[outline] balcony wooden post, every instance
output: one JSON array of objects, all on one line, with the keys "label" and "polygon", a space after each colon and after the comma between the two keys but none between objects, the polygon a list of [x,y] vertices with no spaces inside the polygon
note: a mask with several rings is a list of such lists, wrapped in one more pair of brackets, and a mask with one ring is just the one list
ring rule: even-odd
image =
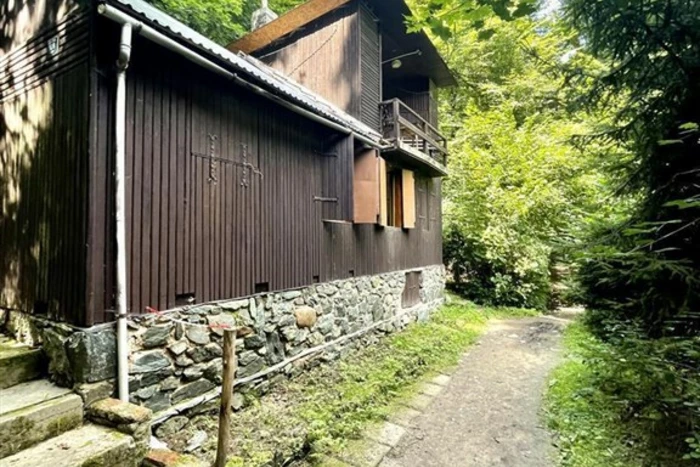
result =
[{"label": "balcony wooden post", "polygon": [[400,102],[397,97],[393,102],[393,113],[395,129],[395,134],[397,145],[401,143],[401,139],[400,116]]}]

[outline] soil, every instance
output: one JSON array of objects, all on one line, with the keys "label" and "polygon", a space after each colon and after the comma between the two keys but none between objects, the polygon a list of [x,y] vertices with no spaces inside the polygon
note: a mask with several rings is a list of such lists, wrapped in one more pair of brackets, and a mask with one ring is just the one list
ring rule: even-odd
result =
[{"label": "soil", "polygon": [[550,435],[541,423],[540,410],[547,377],[561,358],[561,332],[568,320],[555,317],[535,318],[492,322],[480,342],[465,355],[453,375],[448,387],[437,397],[426,411],[412,421],[411,425],[396,447],[390,451],[381,466],[397,467],[439,467],[480,466],[540,467],[552,466],[555,452]]}]

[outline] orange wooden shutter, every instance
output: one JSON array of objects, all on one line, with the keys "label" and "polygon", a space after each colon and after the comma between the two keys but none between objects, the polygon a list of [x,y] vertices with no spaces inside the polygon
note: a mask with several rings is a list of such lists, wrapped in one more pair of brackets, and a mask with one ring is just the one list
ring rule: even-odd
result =
[{"label": "orange wooden shutter", "polygon": [[402,170],[403,205],[403,228],[415,228],[416,222],[416,209],[415,186],[414,173],[409,170]]},{"label": "orange wooden shutter", "polygon": [[386,161],[381,157],[379,157],[379,196],[380,208],[379,223],[383,226],[388,226],[388,197],[387,176]]},{"label": "orange wooden shutter", "polygon": [[380,192],[379,183],[379,159],[378,152],[372,149],[359,152],[355,155],[354,166],[354,179],[353,183],[354,193],[354,223],[377,223],[380,211],[379,207],[380,203],[379,196]]}]

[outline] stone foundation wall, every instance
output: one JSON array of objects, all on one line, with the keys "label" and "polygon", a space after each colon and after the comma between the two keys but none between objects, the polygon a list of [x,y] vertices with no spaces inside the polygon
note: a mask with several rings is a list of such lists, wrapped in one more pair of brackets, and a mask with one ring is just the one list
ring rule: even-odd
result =
[{"label": "stone foundation wall", "polygon": [[[184,404],[189,400],[212,392],[220,385],[222,372],[222,347],[224,326],[245,326],[251,329],[251,334],[237,341],[237,389],[265,392],[271,384],[300,372],[305,366],[338,358],[356,346],[375,343],[382,335],[396,331],[417,320],[424,320],[443,302],[445,275],[442,265],[421,269],[420,290],[421,303],[408,309],[402,307],[401,299],[406,280],[406,271],[361,277],[315,285],[295,290],[257,295],[253,297],[190,307],[170,312],[134,318],[130,321],[130,389],[132,402],[145,406],[157,413]],[[90,387],[89,383],[113,379],[116,373],[116,350],[114,330],[110,327],[80,331],[41,320],[28,320],[14,319],[14,334],[41,341],[49,357],[52,377],[60,383]],[[103,385],[96,390],[105,391]]]}]

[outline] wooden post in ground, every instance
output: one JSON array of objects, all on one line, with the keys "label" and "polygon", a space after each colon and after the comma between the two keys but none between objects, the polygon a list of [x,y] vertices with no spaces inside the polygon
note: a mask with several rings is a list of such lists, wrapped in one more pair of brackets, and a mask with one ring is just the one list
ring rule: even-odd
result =
[{"label": "wooden post in ground", "polygon": [[214,467],[225,467],[230,443],[231,416],[234,380],[237,363],[235,347],[237,332],[234,330],[224,330],[223,363],[224,369],[219,420],[219,425],[217,455]]}]

